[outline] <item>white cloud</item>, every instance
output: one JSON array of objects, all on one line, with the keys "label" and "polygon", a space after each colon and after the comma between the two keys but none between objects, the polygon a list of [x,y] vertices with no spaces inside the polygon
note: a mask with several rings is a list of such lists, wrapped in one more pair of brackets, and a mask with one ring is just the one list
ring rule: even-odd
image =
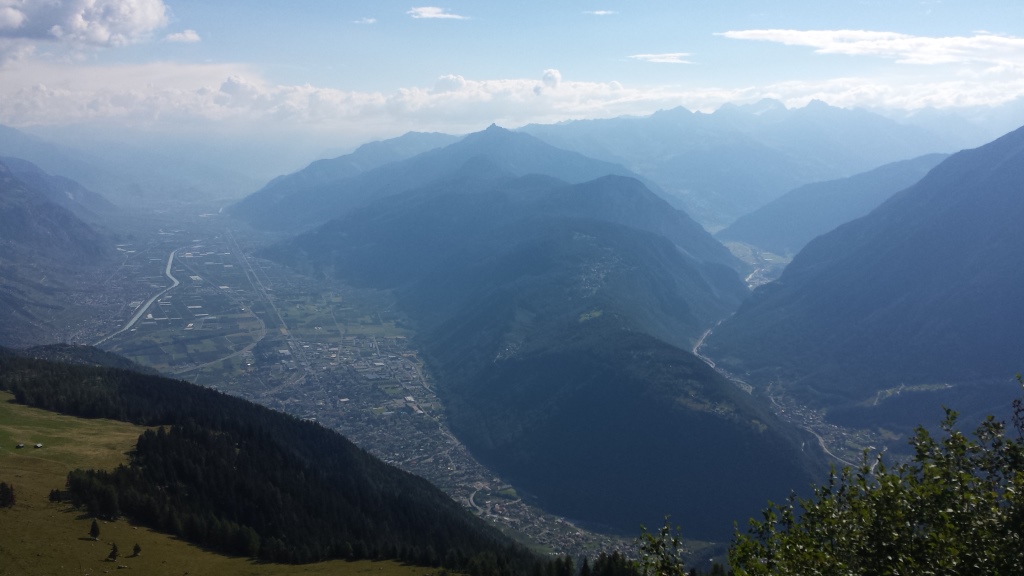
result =
[{"label": "white cloud", "polygon": [[390,93],[342,90],[304,85],[274,85],[246,66],[226,64],[208,65],[162,63],[110,66],[59,63],[35,58],[6,64],[2,71],[5,81],[0,86],[0,124],[19,126],[64,124],[98,120],[134,125],[195,125],[212,122],[245,122],[302,126],[310,130],[362,129],[368,126],[381,126],[393,130],[439,130],[457,133],[494,123],[511,126],[534,122],[638,113],[681,104],[677,93],[626,88],[616,82],[583,82],[566,80],[558,70],[548,69],[536,78],[476,80],[457,75],[441,76],[432,87],[407,87]]},{"label": "white cloud", "polygon": [[584,13],[586,14],[600,16],[613,15],[617,13],[616,11],[606,10],[594,10],[592,11],[585,11]]},{"label": "white cloud", "polygon": [[859,30],[796,30],[772,29],[732,31],[716,34],[733,39],[768,41],[786,45],[810,47],[820,54],[840,54],[856,56],[872,56],[890,59],[902,64],[943,64],[984,63],[999,64],[1024,61],[1024,38],[979,32],[971,36],[927,37],[892,32]]},{"label": "white cloud", "polygon": [[172,33],[165,36],[165,40],[170,42],[191,43],[196,43],[201,42],[201,38],[195,30],[187,29],[179,33]]},{"label": "white cloud", "polygon": [[1024,97],[1024,77],[1018,77],[980,82],[969,79],[954,79],[935,81],[919,80],[909,80],[903,83],[884,82],[876,79],[852,77],[848,78],[838,78],[817,82],[783,82],[756,89],[762,96],[782,100],[788,107],[800,107],[813,100],[821,100],[835,106],[850,108],[856,107],[913,110],[929,107],[944,109],[995,106],[1008,103]]},{"label": "white cloud", "polygon": [[435,84],[432,92],[436,94],[451,92],[455,92],[463,89],[466,85],[465,79],[459,75],[446,75],[439,78]]},{"label": "white cloud", "polygon": [[688,88],[673,86],[636,86],[614,82],[577,81],[552,68],[532,78],[476,79],[454,74],[439,77],[432,86],[410,86],[390,92],[345,90],[307,85],[283,85],[266,81],[257,70],[241,64],[179,64],[164,62],[134,65],[103,65],[60,61],[31,55],[0,65],[0,123],[19,127],[97,122],[112,126],[148,127],[175,130],[257,126],[278,132],[320,134],[325,140],[342,133],[370,139],[412,130],[460,133],[480,129],[493,122],[510,127],[572,119],[640,115],[681,105],[694,110],[710,111],[727,102],[751,102],[768,96],[799,107],[815,98],[842,107],[919,109],[928,106],[940,108],[1002,104],[1024,96],[1024,74],[1010,72],[1001,76],[944,76],[938,80],[908,75],[895,80],[847,76],[818,82],[783,82],[761,86]]},{"label": "white cloud", "polygon": [[365,17],[357,20],[353,21],[353,23],[358,24],[366,24],[364,25],[374,24],[377,22],[376,18]]},{"label": "white cloud", "polygon": [[406,13],[414,18],[419,19],[457,19],[462,20],[469,19],[468,17],[452,13],[445,9],[438,7],[427,6],[423,7],[413,7]]},{"label": "white cloud", "polygon": [[[56,39],[84,44],[102,46],[119,46],[139,41],[148,37],[153,31],[166,25],[167,21],[166,8],[161,0],[71,0],[57,4],[58,10],[39,10],[43,14],[51,14],[57,17],[48,30],[48,34]],[[48,7],[49,3],[40,3]]]},{"label": "white cloud", "polygon": [[560,84],[562,80],[562,74],[556,69],[549,69],[544,71],[542,78],[544,85],[550,88],[557,88]]},{"label": "white cloud", "polygon": [[0,30],[15,30],[21,27],[24,23],[26,19],[25,13],[15,6],[0,6]]},{"label": "white cloud", "polygon": [[534,87],[534,94],[540,96],[547,90],[554,90],[558,89],[562,81],[562,76],[559,70],[555,69],[546,69],[541,78],[541,84]]},{"label": "white cloud", "polygon": [[629,58],[653,63],[689,64],[693,63],[685,59],[691,54],[679,52],[677,53],[645,54],[638,54],[629,56]]},{"label": "white cloud", "polygon": [[162,0],[0,0],[0,60],[10,60],[16,54],[42,47],[55,47],[77,49],[88,47],[111,47],[128,45],[149,39],[154,31],[167,25],[168,11]]}]

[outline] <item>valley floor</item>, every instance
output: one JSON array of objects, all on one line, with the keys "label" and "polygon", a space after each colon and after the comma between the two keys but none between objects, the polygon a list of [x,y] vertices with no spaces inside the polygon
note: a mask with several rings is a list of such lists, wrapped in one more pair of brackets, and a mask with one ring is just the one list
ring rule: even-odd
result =
[{"label": "valley floor", "polygon": [[576,526],[571,521],[544,513],[475,459],[447,428],[444,408],[414,344],[414,335],[388,295],[320,282],[251,255],[272,237],[236,228],[225,218],[209,212],[203,215],[168,215],[166,222],[138,226],[132,242],[118,246],[124,261],[83,283],[75,304],[52,321],[60,327],[53,340],[81,344],[94,344],[175,377],[241,397],[333,428],[385,461],[430,480],[468,508],[538,548],[576,556],[630,547],[633,539],[605,535]]}]

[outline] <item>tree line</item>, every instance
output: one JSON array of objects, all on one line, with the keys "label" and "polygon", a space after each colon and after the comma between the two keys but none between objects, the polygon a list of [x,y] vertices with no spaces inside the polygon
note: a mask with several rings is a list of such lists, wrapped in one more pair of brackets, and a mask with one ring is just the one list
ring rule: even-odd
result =
[{"label": "tree line", "polygon": [[110,418],[158,428],[141,434],[128,464],[111,471],[77,470],[70,473],[65,487],[51,496],[69,499],[98,517],[115,518],[121,516],[215,550],[277,562],[301,563],[336,558],[388,559],[495,576],[529,573],[533,564],[545,561],[484,523],[425,480],[381,462],[340,435],[321,426],[229,396],[179,381],[114,368],[70,365],[0,353],[0,388],[12,391],[17,402],[77,416]]},{"label": "tree line", "polygon": [[[699,572],[684,566],[680,537],[666,526],[656,533],[642,531],[637,560],[617,553],[575,563],[570,557],[544,561],[488,527],[423,480],[381,463],[336,434],[319,426],[190,384],[116,369],[72,366],[9,356],[0,351],[0,388],[13,391],[18,402],[71,414],[118,418],[150,426],[165,425],[141,434],[129,463],[111,471],[77,470],[69,474],[66,487],[50,496],[70,499],[98,517],[128,516],[136,521],[215,550],[280,562],[306,562],[331,558],[391,559],[483,576],[683,576]],[[824,574],[838,576],[868,574],[1017,575],[1024,564],[1024,401],[1017,399],[1010,426],[991,417],[970,432],[961,431],[956,412],[948,409],[937,436],[920,426],[911,440],[912,458],[891,465],[881,454],[865,455],[861,465],[836,471],[811,496],[769,505],[746,531],[737,530],[729,551],[729,569],[736,575]],[[13,503],[13,487],[0,482],[0,492]],[[726,574],[725,567],[713,565],[711,574]]]}]

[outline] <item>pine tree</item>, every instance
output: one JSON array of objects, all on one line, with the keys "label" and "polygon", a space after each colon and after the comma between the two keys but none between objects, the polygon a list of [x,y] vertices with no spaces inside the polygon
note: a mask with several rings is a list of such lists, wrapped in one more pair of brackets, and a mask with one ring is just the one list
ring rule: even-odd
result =
[{"label": "pine tree", "polygon": [[100,529],[98,524],[95,518],[92,522],[89,532],[89,535],[94,539],[92,540],[97,540],[100,534]]},{"label": "pine tree", "polygon": [[112,543],[111,549],[107,559],[112,561],[116,561],[119,555],[119,551],[116,543]]}]

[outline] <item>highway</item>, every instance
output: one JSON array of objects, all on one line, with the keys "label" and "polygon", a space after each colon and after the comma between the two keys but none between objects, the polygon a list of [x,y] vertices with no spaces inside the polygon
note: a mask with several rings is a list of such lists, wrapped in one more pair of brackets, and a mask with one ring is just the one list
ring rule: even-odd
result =
[{"label": "highway", "polygon": [[172,284],[153,296],[141,306],[138,309],[132,318],[121,328],[115,332],[95,342],[93,346],[99,346],[114,337],[132,328],[137,322],[146,312],[153,303],[168,292],[179,285],[180,283],[171,273],[172,266],[177,249],[170,252],[165,269],[165,276],[171,280]]}]

